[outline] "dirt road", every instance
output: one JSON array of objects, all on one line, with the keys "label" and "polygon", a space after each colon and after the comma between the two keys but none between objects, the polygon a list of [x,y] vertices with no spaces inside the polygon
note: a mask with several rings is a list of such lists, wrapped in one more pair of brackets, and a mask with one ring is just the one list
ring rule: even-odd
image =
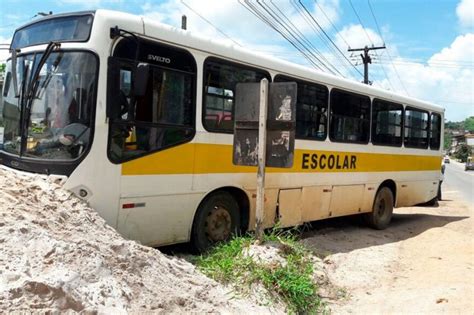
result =
[{"label": "dirt road", "polygon": [[456,314],[474,314],[474,207],[460,201],[462,196],[447,187],[443,197],[445,201],[440,202],[439,207],[413,207],[396,209],[391,226],[383,231],[370,230],[357,220],[346,218],[337,219],[327,222],[317,223],[311,231],[305,234],[303,242],[325,258],[327,273],[332,283],[342,288],[346,294],[346,299],[328,303],[333,314],[378,314],[382,313],[425,314],[443,313]]}]

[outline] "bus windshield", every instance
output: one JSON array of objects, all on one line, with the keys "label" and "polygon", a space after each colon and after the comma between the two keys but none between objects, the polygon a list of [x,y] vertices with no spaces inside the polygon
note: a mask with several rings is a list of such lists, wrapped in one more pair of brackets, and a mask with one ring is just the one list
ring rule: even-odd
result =
[{"label": "bus windshield", "polygon": [[92,111],[95,101],[97,62],[93,54],[86,52],[55,51],[49,55],[39,71],[37,86],[34,94],[29,93],[33,84],[32,77],[43,53],[23,55],[18,57],[16,68],[19,88],[16,96],[13,85],[11,71],[12,67],[10,59],[7,63],[6,76],[3,98],[2,120],[0,122],[4,127],[3,136],[3,150],[11,154],[32,158],[62,160],[73,160],[79,157],[87,148],[90,142]]}]

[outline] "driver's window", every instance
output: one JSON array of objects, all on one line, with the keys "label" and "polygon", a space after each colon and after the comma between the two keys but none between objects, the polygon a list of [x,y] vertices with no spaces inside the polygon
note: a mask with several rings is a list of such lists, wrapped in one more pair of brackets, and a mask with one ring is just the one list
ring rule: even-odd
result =
[{"label": "driver's window", "polygon": [[121,111],[120,115],[122,119],[127,119],[127,117],[130,101],[131,84],[132,72],[130,69],[126,69],[122,68],[121,70],[120,68],[120,92],[119,90],[120,95],[119,96]]}]

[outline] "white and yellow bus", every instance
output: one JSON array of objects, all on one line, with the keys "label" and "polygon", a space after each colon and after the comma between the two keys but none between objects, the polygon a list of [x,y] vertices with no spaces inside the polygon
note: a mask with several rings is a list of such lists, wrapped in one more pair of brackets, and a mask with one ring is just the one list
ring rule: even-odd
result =
[{"label": "white and yellow bus", "polygon": [[190,241],[198,251],[226,238],[235,232],[251,230],[255,227],[256,168],[232,165],[235,86],[241,82],[259,82],[263,77],[273,82],[295,81],[298,86],[294,164],[290,169],[267,168],[264,225],[294,226],[319,219],[363,213],[374,228],[383,229],[389,224],[394,207],[410,206],[433,200],[439,191],[444,111],[441,107],[241,49],[197,37],[189,32],[160,24],[143,17],[103,10],[94,11],[47,16],[17,29],[11,43],[12,56],[8,59],[2,106],[3,137],[0,141],[0,160],[3,165],[22,171],[56,175],[63,178],[64,186],[97,209],[107,222],[126,237],[154,246]]}]

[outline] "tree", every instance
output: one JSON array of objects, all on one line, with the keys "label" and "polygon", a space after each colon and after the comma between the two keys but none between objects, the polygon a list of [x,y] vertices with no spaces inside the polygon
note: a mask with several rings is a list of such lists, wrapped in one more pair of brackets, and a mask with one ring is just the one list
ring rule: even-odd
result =
[{"label": "tree", "polygon": [[472,154],[472,150],[470,146],[466,144],[463,144],[459,146],[457,150],[454,154],[455,157],[463,162],[463,163],[466,162],[468,157]]},{"label": "tree", "polygon": [[450,133],[445,132],[444,141],[444,150],[449,151],[451,149],[452,141],[452,134]]},{"label": "tree", "polygon": [[459,130],[463,129],[463,122],[453,122],[449,121],[445,123],[445,129]]},{"label": "tree", "polygon": [[474,116],[473,116],[466,118],[464,122],[464,129],[469,131],[470,132],[474,132]]}]

